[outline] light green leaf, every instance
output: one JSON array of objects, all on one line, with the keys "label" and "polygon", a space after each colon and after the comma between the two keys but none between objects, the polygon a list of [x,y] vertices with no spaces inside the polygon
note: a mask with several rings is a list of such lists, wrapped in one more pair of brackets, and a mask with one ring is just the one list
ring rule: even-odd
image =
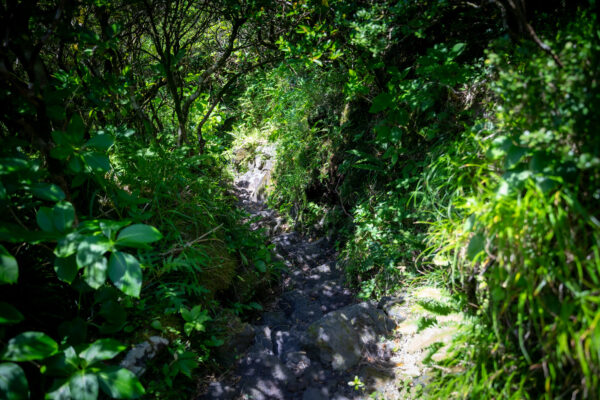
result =
[{"label": "light green leaf", "polygon": [[21,322],[25,317],[14,307],[12,305],[5,302],[0,302],[0,324],[15,324]]},{"label": "light green leaf", "polygon": [[111,255],[108,267],[108,274],[113,284],[124,293],[134,297],[139,297],[142,283],[142,271],[138,261],[135,257],[127,253],[119,252],[115,252]]},{"label": "light green leaf", "polygon": [[58,345],[53,339],[41,332],[24,332],[9,340],[6,348],[3,352],[1,356],[2,359],[12,361],[26,361],[43,359],[53,355],[58,351]]},{"label": "light green leaf", "polygon": [[91,288],[96,289],[100,288],[106,281],[107,273],[107,262],[106,258],[102,257],[84,267],[83,277],[85,281]]},{"label": "light green leaf", "polygon": [[71,256],[66,258],[56,258],[54,262],[54,269],[59,279],[70,284],[74,281],[78,271],[75,254]]},{"label": "light green leaf", "polygon": [[19,271],[17,262],[15,258],[0,244],[0,284],[6,283],[11,284],[16,283],[18,279]]},{"label": "light green leaf", "polygon": [[121,368],[117,366],[111,366],[100,371],[98,375],[101,389],[109,396],[116,399],[135,399],[140,397],[145,394],[145,390],[134,373],[124,368]]},{"label": "light green leaf", "polygon": [[466,44],[464,43],[457,43],[452,47],[451,51],[453,55],[453,57],[456,57],[462,53],[466,47]]},{"label": "light green leaf", "polygon": [[100,339],[92,343],[85,349],[79,353],[79,357],[87,361],[87,366],[92,365],[99,361],[112,359],[121,352],[126,349],[126,346],[113,339],[108,338],[106,339]]},{"label": "light green leaf", "polygon": [[87,373],[84,371],[77,371],[69,380],[69,387],[72,399],[83,400],[97,400],[99,386],[97,377],[95,374]]},{"label": "light green leaf", "polygon": [[190,335],[194,329],[194,324],[189,322],[184,324],[184,332],[185,332],[187,336],[191,336]]},{"label": "light green leaf", "polygon": [[116,243],[121,246],[138,247],[144,247],[146,244],[154,242],[162,238],[162,234],[157,229],[152,226],[143,224],[135,224],[121,230],[117,237]]},{"label": "light green leaf", "polygon": [[31,185],[30,189],[32,193],[36,196],[45,200],[54,201],[59,201],[64,200],[65,194],[62,189],[58,186],[54,184],[46,183],[36,183]]},{"label": "light green leaf", "polygon": [[0,366],[0,398],[7,400],[22,400],[29,399],[29,392],[28,383],[24,372],[19,365],[12,363],[2,363]]},{"label": "light green leaf", "polygon": [[111,246],[107,238],[100,236],[85,236],[78,245],[77,250],[77,266],[81,269],[103,257],[104,253],[110,250]]}]

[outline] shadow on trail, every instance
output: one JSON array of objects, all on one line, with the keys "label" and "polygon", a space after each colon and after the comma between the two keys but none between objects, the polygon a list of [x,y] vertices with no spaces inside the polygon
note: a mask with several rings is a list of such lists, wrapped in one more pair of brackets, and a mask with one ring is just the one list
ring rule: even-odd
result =
[{"label": "shadow on trail", "polygon": [[[386,304],[371,302],[358,303],[352,292],[344,285],[343,272],[336,262],[336,255],[331,243],[325,238],[312,241],[295,232],[281,233],[283,224],[274,211],[267,209],[256,195],[264,181],[258,178],[269,174],[260,168],[273,164],[257,159],[236,183],[240,206],[254,216],[260,216],[260,221],[253,223],[253,229],[265,228],[269,234],[277,255],[288,266],[282,277],[282,294],[253,326],[255,339],[237,361],[232,372],[220,381],[211,383],[200,399],[315,400],[326,399],[344,400],[366,398],[395,380],[394,366],[390,361],[391,351],[381,339],[391,333],[396,324],[384,311]],[[358,391],[348,383],[355,380],[357,375],[364,385]]]}]

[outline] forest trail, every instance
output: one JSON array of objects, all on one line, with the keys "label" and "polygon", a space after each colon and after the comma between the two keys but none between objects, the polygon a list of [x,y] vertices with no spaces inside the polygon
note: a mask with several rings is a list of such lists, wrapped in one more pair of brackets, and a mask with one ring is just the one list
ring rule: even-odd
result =
[{"label": "forest trail", "polygon": [[[406,352],[398,333],[410,311],[402,298],[385,298],[381,301],[360,302],[344,283],[343,270],[336,261],[336,252],[327,237],[312,240],[295,232],[283,232],[281,219],[263,203],[263,192],[273,164],[274,150],[266,147],[261,154],[260,147],[256,157],[249,164],[249,170],[235,179],[235,186],[240,206],[250,214],[253,229],[265,228],[275,248],[276,256],[286,265],[281,282],[281,294],[252,326],[250,337],[233,368],[233,372],[219,381],[211,383],[203,399],[296,399],[309,400],[332,399],[336,400],[369,398],[374,391],[386,399],[405,398],[405,390],[399,386],[399,379],[407,376],[398,366],[415,368],[407,358],[415,358]],[[417,373],[412,375],[409,386],[421,371],[417,369]],[[404,345],[413,334],[404,335]]]}]

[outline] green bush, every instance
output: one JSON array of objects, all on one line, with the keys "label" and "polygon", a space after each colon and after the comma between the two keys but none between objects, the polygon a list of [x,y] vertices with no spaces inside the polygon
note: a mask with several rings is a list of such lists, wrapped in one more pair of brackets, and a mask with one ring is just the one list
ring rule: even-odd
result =
[{"label": "green bush", "polygon": [[[588,398],[598,397],[599,353],[598,307],[600,226],[596,207],[600,194],[600,143],[597,135],[598,115],[590,111],[598,107],[597,69],[600,46],[596,40],[590,40],[595,34],[595,17],[583,13],[578,20],[556,33],[562,47],[559,55],[564,64],[563,69],[528,43],[523,44],[512,54],[504,41],[499,41],[487,59],[499,74],[492,86],[498,98],[494,120],[473,129],[481,149],[479,160],[467,167],[461,182],[471,187],[471,193],[454,197],[455,211],[434,225],[430,241],[434,245],[448,244],[441,251],[460,273],[467,297],[481,308],[494,335],[485,339],[477,352],[495,347],[492,358],[478,357],[476,369],[490,372],[490,376],[478,374],[464,377],[466,381],[486,379],[489,386],[506,387],[511,392],[545,393],[545,398],[556,398],[566,391]],[[478,275],[482,277],[480,285],[470,284]]]}]

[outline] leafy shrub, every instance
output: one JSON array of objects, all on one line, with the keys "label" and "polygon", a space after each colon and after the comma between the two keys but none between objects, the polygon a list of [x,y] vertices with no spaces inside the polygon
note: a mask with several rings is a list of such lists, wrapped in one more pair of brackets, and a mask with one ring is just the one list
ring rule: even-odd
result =
[{"label": "leafy shrub", "polygon": [[[499,98],[494,124],[481,125],[475,132],[481,149],[479,162],[472,165],[463,182],[471,187],[472,192],[455,198],[456,211],[435,225],[431,241],[452,243],[442,250],[461,272],[463,283],[476,281],[474,276],[482,275],[481,285],[466,285],[467,297],[481,308],[494,334],[482,342],[481,351],[495,342],[500,348],[491,359],[478,358],[477,367],[481,371],[490,371],[491,365],[506,372],[490,376],[475,375],[465,379],[487,379],[489,384],[520,393],[523,388],[530,393],[544,393],[549,398],[557,397],[566,390],[591,398],[597,396],[599,366],[596,323],[598,315],[597,299],[600,232],[596,205],[599,197],[600,159],[598,139],[594,132],[598,117],[588,111],[599,104],[596,83],[599,48],[597,42],[588,40],[594,35],[595,18],[583,13],[579,20],[558,33],[562,43],[560,57],[564,64],[564,69],[524,43],[509,57],[505,42],[500,41],[487,60],[498,69],[498,80],[492,85]],[[517,374],[507,372],[513,368],[521,372]]]}]

